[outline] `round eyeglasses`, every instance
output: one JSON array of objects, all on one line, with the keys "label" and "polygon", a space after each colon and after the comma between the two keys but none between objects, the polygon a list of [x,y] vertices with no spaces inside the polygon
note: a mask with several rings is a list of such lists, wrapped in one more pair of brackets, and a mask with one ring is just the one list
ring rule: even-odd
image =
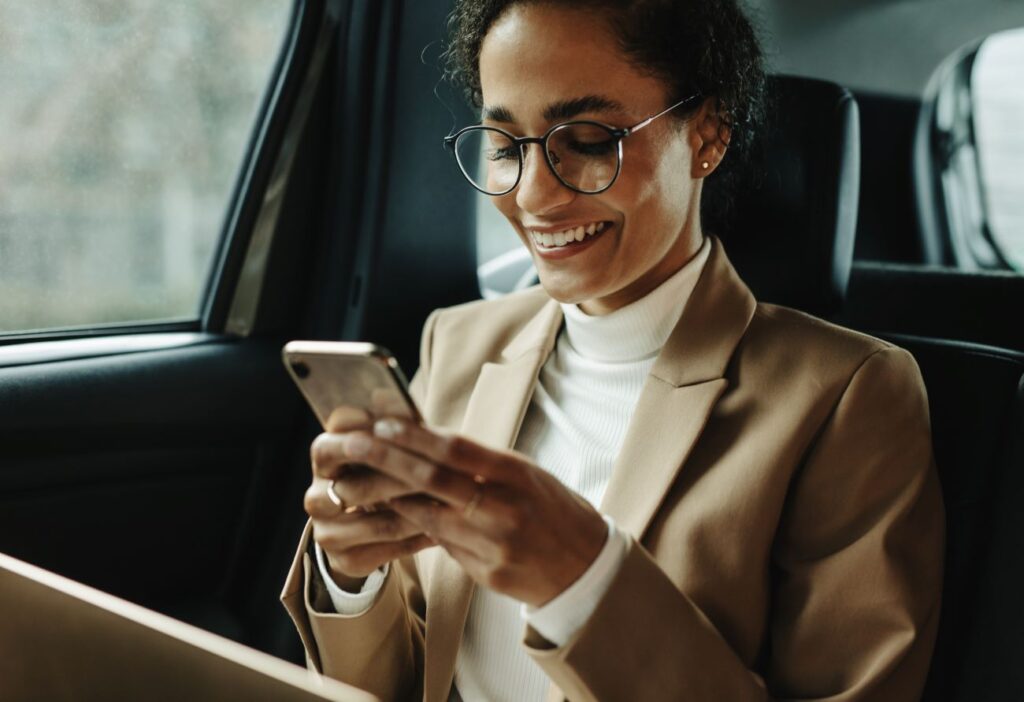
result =
[{"label": "round eyeglasses", "polygon": [[616,128],[590,120],[571,121],[554,125],[541,137],[517,137],[500,128],[480,125],[469,126],[443,139],[445,146],[451,150],[462,173],[473,187],[486,195],[499,196],[510,193],[521,181],[527,144],[539,143],[549,169],[565,187],[583,194],[597,194],[611,188],[621,171],[623,157],[622,140],[642,129],[658,118],[700,97],[695,94],[630,127]]}]

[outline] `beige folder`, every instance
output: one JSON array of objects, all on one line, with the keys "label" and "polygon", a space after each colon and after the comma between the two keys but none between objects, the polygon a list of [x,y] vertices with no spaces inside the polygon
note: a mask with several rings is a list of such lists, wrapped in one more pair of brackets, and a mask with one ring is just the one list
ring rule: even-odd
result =
[{"label": "beige folder", "polygon": [[10,557],[0,553],[0,701],[82,702],[127,700],[199,702],[210,700],[375,702],[373,695],[330,679],[322,678],[307,670]]}]

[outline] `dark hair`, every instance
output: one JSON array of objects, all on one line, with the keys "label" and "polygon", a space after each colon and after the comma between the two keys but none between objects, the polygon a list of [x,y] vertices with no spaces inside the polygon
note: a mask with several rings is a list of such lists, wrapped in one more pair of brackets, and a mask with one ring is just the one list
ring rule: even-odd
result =
[{"label": "dark hair", "polygon": [[[479,65],[480,46],[491,27],[512,5],[543,2],[605,13],[623,52],[640,69],[664,81],[670,88],[669,103],[696,93],[715,99],[724,123],[731,128],[730,154],[712,176],[715,181],[731,181],[739,163],[748,152],[765,114],[765,81],[764,56],[754,27],[737,0],[457,0],[449,19],[450,39],[445,53],[448,79],[463,88],[470,103],[479,108],[482,104]],[[705,197],[704,212],[715,210],[714,220],[721,220],[729,206],[728,183],[718,182],[714,198]],[[673,115],[685,119],[699,107],[698,102],[694,108]]]}]

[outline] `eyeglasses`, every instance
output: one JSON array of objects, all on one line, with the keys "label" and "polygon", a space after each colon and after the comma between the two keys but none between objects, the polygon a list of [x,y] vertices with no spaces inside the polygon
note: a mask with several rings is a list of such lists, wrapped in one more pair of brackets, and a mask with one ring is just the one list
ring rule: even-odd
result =
[{"label": "eyeglasses", "polygon": [[552,126],[542,137],[517,137],[500,128],[480,125],[469,126],[443,139],[445,146],[451,150],[462,173],[474,188],[488,195],[501,196],[513,191],[521,181],[527,144],[539,144],[551,171],[565,187],[583,194],[598,194],[610,188],[620,173],[623,159],[622,140],[644,128],[660,117],[700,96],[695,94],[630,127],[616,128],[594,121],[584,120],[566,122]]}]

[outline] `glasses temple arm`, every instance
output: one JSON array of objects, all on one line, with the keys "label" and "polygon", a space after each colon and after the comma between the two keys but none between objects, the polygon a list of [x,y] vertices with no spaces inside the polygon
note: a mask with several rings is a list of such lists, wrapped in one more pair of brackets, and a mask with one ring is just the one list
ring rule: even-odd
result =
[{"label": "glasses temple arm", "polygon": [[645,119],[637,124],[624,130],[626,136],[641,130],[655,120],[688,102],[701,96],[697,93],[681,100],[662,111]]}]

